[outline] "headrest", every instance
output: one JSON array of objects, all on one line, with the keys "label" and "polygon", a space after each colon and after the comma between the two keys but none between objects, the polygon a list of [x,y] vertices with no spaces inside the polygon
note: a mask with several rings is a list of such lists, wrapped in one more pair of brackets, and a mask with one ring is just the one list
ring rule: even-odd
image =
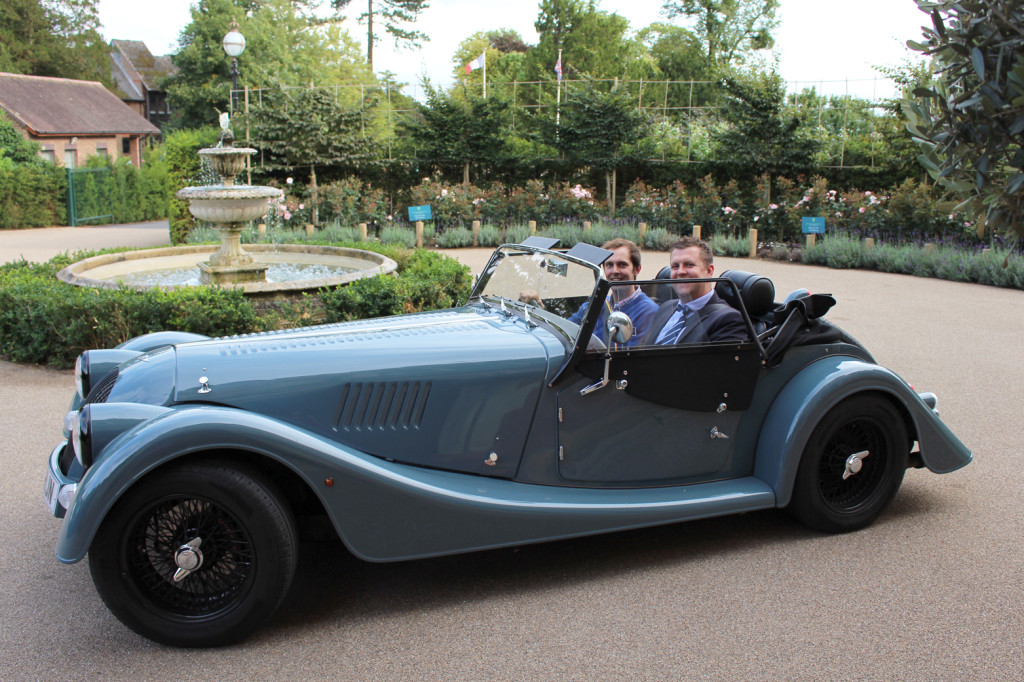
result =
[{"label": "headrest", "polygon": [[718,283],[715,290],[719,296],[733,307],[737,307],[735,291],[737,290],[750,317],[760,317],[773,310],[775,292],[773,283],[768,277],[746,272],[729,270],[724,272],[720,276],[729,280],[735,285],[735,290],[731,287],[724,283]]}]

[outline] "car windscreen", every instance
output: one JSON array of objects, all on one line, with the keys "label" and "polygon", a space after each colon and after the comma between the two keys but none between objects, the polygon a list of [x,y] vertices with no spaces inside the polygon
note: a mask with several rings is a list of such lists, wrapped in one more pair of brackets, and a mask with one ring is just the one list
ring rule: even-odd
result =
[{"label": "car windscreen", "polygon": [[553,252],[507,245],[498,249],[474,288],[474,296],[522,311],[536,319],[554,325],[569,337],[570,343],[575,341],[583,315],[581,309],[591,297],[601,276],[599,268]]}]

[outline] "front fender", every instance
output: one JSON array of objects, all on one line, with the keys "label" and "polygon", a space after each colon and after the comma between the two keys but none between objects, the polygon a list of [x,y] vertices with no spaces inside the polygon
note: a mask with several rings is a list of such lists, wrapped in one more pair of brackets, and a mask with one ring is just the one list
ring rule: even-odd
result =
[{"label": "front fender", "polygon": [[906,382],[893,372],[883,367],[853,358],[836,356],[823,358],[807,366],[789,381],[776,397],[762,427],[757,446],[754,475],[775,490],[778,507],[784,507],[789,503],[800,458],[814,429],[827,412],[841,401],[858,393],[869,391],[886,394],[903,406],[909,414],[924,464],[934,473],[946,473],[965,466],[973,459],[971,453]]},{"label": "front fender", "polygon": [[296,472],[319,495],[310,472],[322,472],[326,461],[337,461],[341,455],[371,457],[330,443],[285,423],[253,413],[215,406],[182,406],[138,425],[112,441],[100,460],[87,471],[79,483],[76,495],[65,515],[56,550],[57,558],[64,563],[75,563],[83,558],[105,516],[125,491],[151,471],[170,461],[192,453],[221,449],[243,450],[270,457]]}]

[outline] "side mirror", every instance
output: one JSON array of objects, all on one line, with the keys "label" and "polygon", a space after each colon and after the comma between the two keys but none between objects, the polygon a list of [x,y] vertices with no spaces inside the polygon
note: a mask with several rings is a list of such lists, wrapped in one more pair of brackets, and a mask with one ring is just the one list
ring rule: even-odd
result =
[{"label": "side mirror", "polygon": [[614,343],[622,345],[627,343],[633,337],[634,327],[629,317],[626,313],[619,311],[615,311],[608,315],[605,325],[606,337],[610,343]]}]

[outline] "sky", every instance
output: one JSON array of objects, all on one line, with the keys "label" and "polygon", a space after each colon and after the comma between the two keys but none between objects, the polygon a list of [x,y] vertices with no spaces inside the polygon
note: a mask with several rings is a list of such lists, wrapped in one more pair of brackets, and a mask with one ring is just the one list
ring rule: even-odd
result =
[{"label": "sky", "polygon": [[[921,26],[930,21],[912,0],[781,0],[777,15],[781,23],[775,33],[778,70],[792,91],[813,85],[823,94],[847,94],[872,99],[893,95],[892,86],[872,67],[898,65],[914,56],[904,45],[908,39],[920,40]],[[432,38],[419,50],[399,50],[385,37],[374,48],[375,69],[393,71],[401,83],[418,84],[425,73],[436,86],[452,83],[452,57],[459,43],[476,31],[506,28],[518,31],[526,43],[536,43],[538,38],[533,26],[539,8],[537,0],[506,0],[500,3],[483,0],[432,0],[414,27]],[[190,22],[190,0],[99,0],[99,12],[104,38],[142,40],[155,55],[175,52],[180,31]],[[661,0],[598,0],[598,8],[627,18],[633,31],[665,18],[660,16]],[[366,29],[354,19],[366,4],[358,1],[350,5],[348,31],[365,47]],[[240,68],[244,69],[245,54],[240,59]]]}]

